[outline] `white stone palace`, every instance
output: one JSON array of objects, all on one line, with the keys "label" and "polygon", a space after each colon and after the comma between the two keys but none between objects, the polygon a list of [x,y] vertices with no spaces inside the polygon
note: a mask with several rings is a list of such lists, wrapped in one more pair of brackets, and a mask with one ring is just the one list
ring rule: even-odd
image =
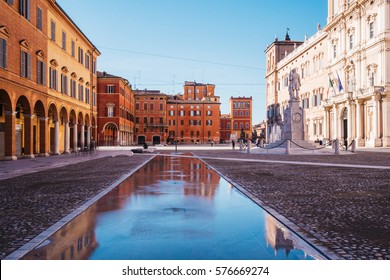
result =
[{"label": "white stone palace", "polygon": [[339,139],[343,143],[349,143],[353,140],[357,141],[359,147],[390,147],[390,0],[328,0],[328,13],[327,24],[322,28],[318,25],[316,34],[304,41],[292,41],[287,33],[284,41],[276,40],[266,48],[266,94],[267,116],[267,139],[269,143],[281,140],[284,122],[284,111],[288,108],[289,94],[289,75],[294,68],[300,76],[301,84],[299,92],[300,105],[304,110],[305,139],[310,141]]}]

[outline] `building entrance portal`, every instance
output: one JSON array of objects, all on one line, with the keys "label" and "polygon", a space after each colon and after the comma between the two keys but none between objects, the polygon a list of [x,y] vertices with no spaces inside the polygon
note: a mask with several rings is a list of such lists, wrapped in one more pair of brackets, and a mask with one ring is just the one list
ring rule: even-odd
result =
[{"label": "building entrance portal", "polygon": [[156,145],[160,144],[160,140],[161,142],[160,137],[161,136],[153,136],[153,144]]},{"label": "building entrance portal", "polygon": [[342,119],[342,137],[344,146],[348,147],[348,110],[346,107],[343,112]]}]

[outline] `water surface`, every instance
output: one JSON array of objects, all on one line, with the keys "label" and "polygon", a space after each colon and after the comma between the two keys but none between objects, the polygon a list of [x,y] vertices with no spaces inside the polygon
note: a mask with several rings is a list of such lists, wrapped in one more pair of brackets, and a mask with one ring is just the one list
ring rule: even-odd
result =
[{"label": "water surface", "polygon": [[65,226],[27,255],[24,259],[81,259],[104,260],[187,260],[260,259],[273,260],[321,258],[321,254],[283,227],[271,216],[198,159],[193,158],[158,156]]}]

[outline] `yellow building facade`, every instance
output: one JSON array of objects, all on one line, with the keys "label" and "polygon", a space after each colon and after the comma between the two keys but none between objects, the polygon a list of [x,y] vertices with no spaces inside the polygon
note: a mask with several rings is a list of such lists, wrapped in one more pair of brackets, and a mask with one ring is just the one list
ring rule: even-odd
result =
[{"label": "yellow building facade", "polygon": [[96,134],[97,119],[96,96],[96,61],[100,53],[55,0],[28,0],[24,1],[0,1],[1,15],[0,42],[1,47],[0,84],[0,159],[12,160],[23,157],[31,158],[37,156],[46,156],[52,154],[68,153],[89,147],[90,141]]}]

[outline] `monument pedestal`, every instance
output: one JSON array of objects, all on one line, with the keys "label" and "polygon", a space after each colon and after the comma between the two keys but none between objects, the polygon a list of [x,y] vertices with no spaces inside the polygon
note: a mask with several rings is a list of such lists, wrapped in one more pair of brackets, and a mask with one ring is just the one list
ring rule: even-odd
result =
[{"label": "monument pedestal", "polygon": [[305,140],[304,114],[303,110],[300,106],[299,107],[300,103],[298,98],[290,98],[288,107],[284,113],[284,125],[282,135],[282,140],[286,140],[289,139],[293,141]]}]

